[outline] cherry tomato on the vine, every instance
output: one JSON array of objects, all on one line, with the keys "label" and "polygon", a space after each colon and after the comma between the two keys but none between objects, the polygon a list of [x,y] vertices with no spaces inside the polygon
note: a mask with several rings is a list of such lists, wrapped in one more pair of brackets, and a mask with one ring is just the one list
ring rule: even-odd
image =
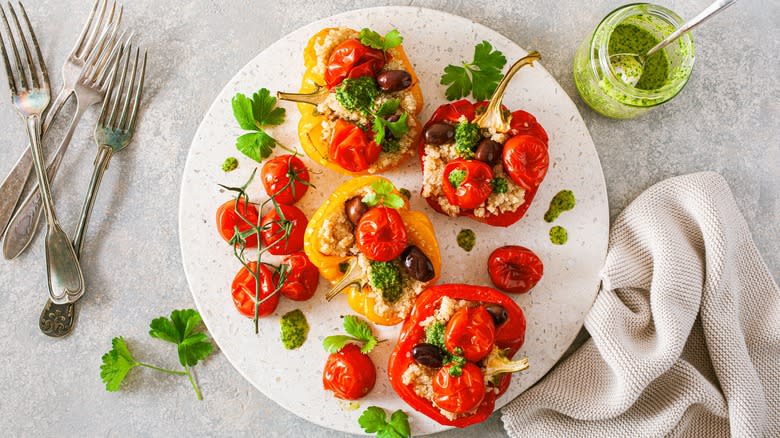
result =
[{"label": "cherry tomato on the vine", "polygon": [[406,227],[401,216],[397,210],[388,207],[380,206],[371,209],[363,215],[358,223],[356,231],[356,240],[358,249],[370,260],[384,262],[392,260],[400,256],[407,246],[408,238]]},{"label": "cherry tomato on the vine", "polygon": [[330,354],[326,362],[323,373],[323,385],[326,390],[331,390],[337,398],[348,400],[356,400],[368,394],[374,386],[376,378],[375,366],[369,357],[361,352],[359,346],[349,343],[337,353]]},{"label": "cherry tomato on the vine", "polygon": [[[232,284],[232,298],[235,306],[240,313],[248,317],[254,317],[256,301],[255,296],[257,289],[256,279],[246,267],[242,267],[235,277]],[[257,298],[260,303],[258,311],[258,316],[260,317],[269,315],[274,312],[279,302],[279,294],[274,292],[275,288],[272,278],[272,272],[265,266],[261,264],[258,271],[256,262],[252,262],[248,264],[249,268],[252,272],[256,272],[260,280],[260,290]]]},{"label": "cherry tomato on the vine", "polygon": [[310,180],[309,171],[301,160],[293,155],[288,154],[281,155],[266,161],[261,170],[261,179],[266,192],[269,196],[273,196],[278,203],[283,204],[292,205],[303,197],[308,189],[308,184]]},{"label": "cherry tomato on the vine", "polygon": [[283,205],[278,206],[284,218],[279,215],[276,208],[271,209],[261,220],[261,237],[263,246],[268,248],[269,253],[275,255],[286,255],[303,250],[304,235],[308,220],[303,212],[295,206],[287,205]]},{"label": "cherry tomato on the vine", "polygon": [[449,369],[454,365],[444,365],[435,375],[433,381],[433,401],[435,405],[447,411],[458,414],[472,411],[482,403],[486,392],[483,373],[477,365],[469,362],[462,366],[462,373],[458,376],[452,376]]},{"label": "cherry tomato on the vine", "polygon": [[544,178],[547,172],[549,163],[549,158],[546,143],[534,135],[518,135],[509,139],[504,145],[502,157],[504,167],[507,173],[514,182],[525,189],[530,190],[538,186]]},{"label": "cherry tomato on the vine", "polygon": [[345,169],[352,172],[360,172],[369,168],[378,158],[381,152],[381,146],[377,145],[368,133],[355,124],[345,121],[342,119],[338,119],[335,124],[329,148],[329,158]]},{"label": "cherry tomato on the vine", "polygon": [[498,248],[491,253],[488,260],[488,271],[492,281],[498,288],[510,293],[523,293],[527,292],[536,285],[543,275],[543,263],[535,253],[529,249],[521,246],[510,245]]},{"label": "cherry tomato on the vine", "polygon": [[338,86],[345,78],[356,78],[369,75],[374,76],[383,68],[386,62],[385,53],[381,50],[371,48],[364,45],[358,40],[353,38],[346,40],[338,45],[331,53],[324,75],[325,81],[329,89]]},{"label": "cherry tomato on the vine", "polygon": [[[483,203],[489,197],[492,192],[491,180],[493,179],[493,172],[490,166],[481,161],[475,160],[465,160],[460,158],[451,161],[446,165],[443,174],[442,189],[450,204],[466,209],[472,209],[477,207]],[[462,175],[461,179],[451,177],[453,173]],[[459,183],[456,188],[453,184],[453,182]]]},{"label": "cherry tomato on the vine", "polygon": [[476,362],[487,356],[493,348],[495,337],[495,327],[493,318],[484,306],[463,307],[453,315],[447,324],[445,331],[445,345],[448,351],[455,351],[456,347],[461,350],[464,358],[469,361]]},{"label": "cherry tomato on the vine", "polygon": [[[216,218],[218,230],[221,236],[226,242],[230,242],[234,236],[236,226],[240,232],[247,231],[258,224],[258,209],[252,204],[248,202],[240,201],[237,206],[235,199],[226,202],[219,207],[216,214]],[[257,247],[257,235],[253,234],[246,238],[245,247],[250,248]]]},{"label": "cherry tomato on the vine", "polygon": [[[298,252],[288,255],[281,263],[289,267],[287,271],[285,280],[280,291],[287,298],[297,301],[304,301],[310,299],[314,294],[318,286],[319,278],[319,272],[317,268],[308,258],[304,252]],[[274,273],[274,284],[277,284],[279,280],[279,275],[278,271]]]}]

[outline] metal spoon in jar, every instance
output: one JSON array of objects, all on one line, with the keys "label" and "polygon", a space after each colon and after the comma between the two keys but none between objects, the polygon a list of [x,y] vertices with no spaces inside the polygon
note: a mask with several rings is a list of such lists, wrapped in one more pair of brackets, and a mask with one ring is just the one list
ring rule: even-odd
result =
[{"label": "metal spoon in jar", "polygon": [[615,72],[624,83],[633,87],[638,83],[644,71],[644,67],[648,58],[661,50],[682,35],[728,7],[736,3],[736,0],[717,0],[696,16],[685,23],[644,54],[620,53],[610,55],[610,61],[613,66]]}]

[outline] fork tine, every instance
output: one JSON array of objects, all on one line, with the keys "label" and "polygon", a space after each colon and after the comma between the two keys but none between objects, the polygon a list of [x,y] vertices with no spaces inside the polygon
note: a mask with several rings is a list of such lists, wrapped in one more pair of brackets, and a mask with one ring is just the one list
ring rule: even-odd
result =
[{"label": "fork tine", "polygon": [[19,77],[19,85],[21,86],[21,90],[27,90],[27,80],[24,72],[22,68],[22,64],[17,47],[14,36],[13,32],[11,30],[4,8],[0,7],[0,13],[2,16],[4,26],[12,47],[14,56],[16,62],[15,66]]},{"label": "fork tine", "polygon": [[131,115],[128,125],[127,129],[132,132],[135,128],[136,121],[136,117],[141,103],[142,97],[142,93],[144,85],[145,77],[145,73],[147,61],[147,56],[148,52],[145,49],[139,82],[137,87]]},{"label": "fork tine", "polygon": [[82,76],[84,83],[94,84],[101,73],[110,63],[112,59],[111,56],[115,52],[116,48],[121,42],[125,34],[124,30],[119,38],[117,37],[124,8],[120,7],[119,15],[118,19],[107,28],[101,38],[101,42],[99,46],[99,50],[93,52],[87,60],[81,76]]},{"label": "fork tine", "polygon": [[[139,61],[140,48],[136,48],[135,57],[133,64],[131,75],[125,94],[121,112],[120,113],[119,119],[116,125],[118,129],[123,129],[127,120],[129,106],[131,98],[133,94],[137,72],[139,65],[138,61]],[[131,54],[129,52],[128,57],[129,58]]]},{"label": "fork tine", "polygon": [[88,55],[92,48],[95,42],[97,36],[103,26],[103,20],[107,8],[107,4],[108,0],[103,0],[100,8],[100,12],[97,20],[94,26],[90,32],[86,42],[81,48],[77,55],[78,58],[80,58]]},{"label": "fork tine", "polygon": [[124,65],[121,76],[120,81],[115,90],[115,94],[113,98],[111,113],[106,123],[106,126],[115,127],[115,122],[117,121],[119,104],[122,96],[122,91],[124,87],[127,73],[132,52],[132,45],[127,50],[124,61]]},{"label": "fork tine", "polygon": [[102,89],[104,89],[111,70],[109,67],[117,56],[120,48],[129,46],[135,32],[130,32],[126,38],[127,32],[125,31],[117,40],[114,47],[104,64],[98,72],[96,72],[95,81],[98,86]]},{"label": "fork tine", "polygon": [[28,44],[27,39],[21,27],[18,17],[14,7],[9,0],[8,4],[12,19],[16,28],[18,37],[22,43],[22,48],[27,64],[29,75],[33,88],[39,88],[40,86],[39,79],[30,48]]},{"label": "fork tine", "polygon": [[93,48],[84,61],[80,76],[83,78],[89,77],[89,71],[94,69],[95,63],[99,58],[102,53],[104,48],[110,41],[116,27],[116,26],[112,24],[105,28],[100,35],[98,42]]},{"label": "fork tine", "polygon": [[[2,36],[2,32],[0,32],[0,49],[2,53],[3,61],[6,72],[7,78],[9,83],[9,87],[11,94],[16,95],[17,93],[17,89],[12,67],[9,60],[4,40]],[[2,6],[0,6],[0,13],[2,10]],[[13,38],[12,34],[9,38]]]},{"label": "fork tine", "polygon": [[100,115],[98,121],[98,126],[107,126],[105,122],[108,114],[108,111],[114,90],[114,86],[118,72],[119,62],[122,57],[124,50],[124,45],[119,50],[118,56],[114,60],[111,70],[109,82],[105,97],[104,97]]},{"label": "fork tine", "polygon": [[69,56],[75,57],[83,45],[86,39],[88,33],[90,29],[97,10],[99,4],[101,0],[95,0],[93,7],[87,20],[76,43]]},{"label": "fork tine", "polygon": [[38,41],[31,24],[23,4],[19,1],[19,5],[25,22],[34,46],[38,60],[39,69],[38,73],[42,76],[41,79],[43,83],[44,88],[49,88],[49,82],[48,71],[45,64]]}]

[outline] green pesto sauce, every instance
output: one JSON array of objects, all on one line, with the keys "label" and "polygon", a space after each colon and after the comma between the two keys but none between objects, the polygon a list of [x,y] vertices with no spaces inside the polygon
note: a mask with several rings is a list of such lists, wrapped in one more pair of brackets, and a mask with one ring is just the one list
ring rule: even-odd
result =
[{"label": "green pesto sauce", "polygon": [[572,210],[576,204],[576,200],[572,191],[570,190],[562,190],[553,197],[550,203],[550,206],[544,216],[544,220],[549,223],[550,223],[559,217],[562,212]]},{"label": "green pesto sauce", "polygon": [[365,76],[357,78],[350,78],[346,79],[336,88],[335,93],[336,100],[348,111],[358,111],[364,114],[368,114],[374,102],[374,100],[379,93],[379,90],[373,77],[369,76]]},{"label": "green pesto sauce", "polygon": [[566,243],[568,239],[568,234],[566,229],[560,226],[553,226],[550,230],[549,234],[551,242],[556,245],[562,245]]},{"label": "green pesto sauce", "polygon": [[467,229],[462,229],[457,236],[457,240],[458,246],[465,250],[467,252],[471,251],[474,247],[476,242],[476,235],[473,230]]},{"label": "green pesto sauce", "polygon": [[234,157],[229,157],[227,158],[226,158],[221,167],[224,172],[230,172],[234,170],[238,167],[238,160]]},{"label": "green pesto sauce", "polygon": [[[613,31],[609,40],[609,51],[611,55],[623,53],[638,54],[643,54],[661,41],[650,32],[636,25],[630,24],[619,24]],[[661,88],[669,78],[670,63],[667,53],[662,50],[647,59],[641,76],[635,87],[644,90],[653,90]],[[611,58],[614,67],[619,67],[615,62],[621,62],[622,57]],[[633,64],[620,65],[627,69],[632,69]]]},{"label": "green pesto sauce", "polygon": [[296,309],[283,315],[280,320],[281,330],[281,340],[285,348],[289,350],[296,349],[303,345],[306,340],[309,330],[309,326],[305,317],[301,310]]}]

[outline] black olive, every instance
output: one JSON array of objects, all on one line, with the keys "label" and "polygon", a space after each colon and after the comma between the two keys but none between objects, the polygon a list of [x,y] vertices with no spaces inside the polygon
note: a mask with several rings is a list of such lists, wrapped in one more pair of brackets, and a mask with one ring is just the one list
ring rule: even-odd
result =
[{"label": "black olive", "polygon": [[[395,122],[399,120],[400,116],[396,114],[395,114],[386,118],[385,120],[389,122]],[[387,127],[385,127],[385,137],[388,138],[395,138],[393,135],[391,130]]]},{"label": "black olive", "polygon": [[427,282],[434,278],[435,272],[431,260],[417,247],[412,245],[405,249],[401,256],[401,261],[409,276],[416,280],[423,282]]},{"label": "black olive", "polygon": [[422,343],[415,345],[412,349],[412,355],[414,359],[418,364],[433,368],[440,368],[443,364],[443,355],[441,349],[435,345],[426,343]]},{"label": "black olive", "polygon": [[499,305],[495,304],[491,304],[485,306],[486,311],[492,316],[495,326],[497,327],[503,324],[508,318],[508,314],[505,308]]},{"label": "black olive", "polygon": [[488,138],[484,138],[479,144],[476,150],[474,158],[489,164],[494,165],[502,158],[502,145],[499,143]]},{"label": "black olive", "polygon": [[357,225],[361,218],[366,212],[368,208],[362,201],[362,196],[356,196],[346,201],[345,206],[345,212],[349,220],[353,225]]},{"label": "black olive", "polygon": [[424,137],[426,144],[439,145],[452,142],[455,135],[455,128],[450,124],[443,122],[438,122],[431,125],[425,130]]},{"label": "black olive", "polygon": [[403,70],[387,70],[378,74],[376,79],[378,85],[381,90],[389,92],[394,92],[406,89],[412,85],[412,78],[410,74]]}]

